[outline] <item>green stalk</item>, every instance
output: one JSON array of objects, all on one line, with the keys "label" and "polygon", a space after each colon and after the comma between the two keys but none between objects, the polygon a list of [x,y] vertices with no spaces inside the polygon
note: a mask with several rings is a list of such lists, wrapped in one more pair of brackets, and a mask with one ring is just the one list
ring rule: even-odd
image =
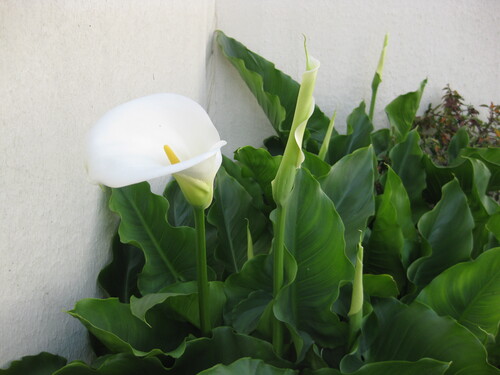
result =
[{"label": "green stalk", "polygon": [[324,161],[329,148],[329,146],[332,134],[334,127],[335,120],[337,113],[336,111],[335,111],[330,121],[329,125],[319,152],[318,155],[319,158]]},{"label": "green stalk", "polygon": [[[276,211],[276,221],[274,227],[274,247],[273,251],[274,259],[274,263],[273,296],[275,300],[283,285],[284,279],[284,250],[286,211],[286,204],[282,205],[278,204]],[[276,353],[281,357],[283,350],[283,324],[276,319],[273,325],[273,346]]]},{"label": "green stalk", "polygon": [[211,330],[210,314],[209,297],[209,290],[207,270],[206,248],[205,227],[205,222],[204,209],[200,207],[194,207],[193,205],[196,232],[197,268],[197,280],[198,288],[199,310],[200,328],[203,336],[208,336]]},{"label": "green stalk", "polygon": [[359,242],[355,268],[355,273],[353,283],[353,287],[350,311],[348,312],[349,322],[349,347],[352,348],[361,328],[363,313],[363,302],[364,298],[363,293],[363,247],[361,244],[362,238],[362,234]]}]

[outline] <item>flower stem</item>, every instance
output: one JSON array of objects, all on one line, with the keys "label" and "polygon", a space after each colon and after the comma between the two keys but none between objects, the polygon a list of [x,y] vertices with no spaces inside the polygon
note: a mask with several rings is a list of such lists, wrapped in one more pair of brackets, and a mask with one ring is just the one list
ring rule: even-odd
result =
[{"label": "flower stem", "polygon": [[205,229],[205,222],[204,209],[199,207],[193,207],[194,211],[195,226],[196,232],[197,268],[198,297],[199,301],[199,310],[200,328],[203,336],[207,336],[211,330],[209,296],[209,291],[207,271],[206,246]]},{"label": "flower stem", "polygon": [[[274,227],[274,240],[275,240],[273,252],[274,256],[273,289],[273,296],[275,301],[283,285],[284,277],[284,244],[285,232],[286,210],[286,205],[277,204],[276,221]],[[273,323],[273,346],[276,353],[281,357],[283,350],[283,325],[279,320],[275,319]]]}]

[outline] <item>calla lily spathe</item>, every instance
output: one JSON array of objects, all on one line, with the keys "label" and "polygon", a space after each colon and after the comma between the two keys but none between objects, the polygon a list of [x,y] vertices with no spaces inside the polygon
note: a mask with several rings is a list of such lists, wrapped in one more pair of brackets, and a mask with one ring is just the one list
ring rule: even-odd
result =
[{"label": "calla lily spathe", "polygon": [[174,175],[189,202],[195,206],[208,206],[212,200],[214,179],[222,161],[220,149],[226,142],[220,140],[219,134],[205,111],[199,104],[188,98],[177,94],[161,93],[143,97],[121,104],[105,114],[90,131],[87,141],[87,171],[93,181],[111,187],[121,187],[163,176]]}]

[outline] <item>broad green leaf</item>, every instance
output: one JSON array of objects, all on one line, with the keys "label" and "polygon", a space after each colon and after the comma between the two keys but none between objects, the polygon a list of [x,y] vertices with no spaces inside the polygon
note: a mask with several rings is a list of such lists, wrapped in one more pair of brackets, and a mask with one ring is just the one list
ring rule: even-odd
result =
[{"label": "broad green leaf", "polygon": [[[253,94],[279,136],[281,143],[285,146],[292,123],[300,85],[290,77],[277,69],[274,64],[246,48],[243,44],[227,36],[222,31],[216,31],[216,40],[224,55],[236,69]],[[307,124],[305,139],[311,138],[307,141],[307,150],[317,153],[327,131],[329,120],[317,106]]]},{"label": "broad green leaf", "polygon": [[397,142],[402,142],[405,138],[410,130],[414,121],[417,111],[419,107],[422,94],[426,84],[427,80],[422,81],[418,90],[414,92],[410,92],[406,94],[399,96],[388,105],[386,106],[385,110],[389,120],[393,134],[395,137]]},{"label": "broad green leaf", "polygon": [[333,136],[330,143],[327,160],[332,165],[346,155],[350,154],[356,150],[363,147],[369,146],[371,142],[371,133],[373,130],[373,125],[366,112],[365,102],[362,102],[347,118],[347,134]]},{"label": "broad green leaf", "polygon": [[263,195],[263,191],[261,187],[253,177],[243,174],[242,166],[225,156],[223,156],[222,168],[224,168],[228,175],[235,179],[247,192],[252,198],[252,204],[259,210],[263,210],[265,206],[264,207]]},{"label": "broad green leaf", "polygon": [[246,146],[238,149],[235,153],[235,159],[242,165],[242,175],[252,177],[260,186],[264,194],[267,206],[268,205],[274,206],[271,184],[275,177],[281,160],[281,156],[273,156],[266,150],[261,148],[257,149],[250,146]]},{"label": "broad green leaf", "polygon": [[[252,198],[242,186],[233,178],[229,176],[222,167],[218,173],[215,183],[214,196],[214,202],[207,216],[208,222],[217,228],[218,243],[216,251],[216,258],[223,263],[227,271],[232,272],[238,272],[247,260],[247,220],[248,220],[253,240],[256,241],[267,234],[267,218],[252,205]],[[267,250],[270,246],[270,242],[268,242]]]},{"label": "broad green leaf", "polygon": [[403,141],[393,147],[389,154],[392,163],[392,167],[397,174],[401,179],[411,201],[414,209],[422,205],[422,193],[426,186],[426,173],[422,161],[423,153],[419,145],[420,138],[416,130],[412,130],[407,135]]},{"label": "broad green leaf", "polygon": [[311,174],[316,178],[321,177],[327,174],[330,170],[330,165],[322,160],[316,155],[312,153],[305,151],[304,153],[305,159],[301,166],[303,168],[308,169]]},{"label": "broad green leaf", "polygon": [[112,194],[109,205],[111,210],[117,213],[121,218],[119,229],[119,234],[122,242],[141,248],[145,257],[145,265],[139,277],[138,283],[139,289],[142,294],[155,292],[168,285],[176,282],[194,280],[196,276],[195,247],[195,232],[193,228],[183,227],[174,228],[165,221],[169,203],[164,197],[151,193],[148,182],[142,183],[112,190]]},{"label": "broad green leaf", "polygon": [[459,155],[462,149],[468,146],[469,141],[469,137],[467,131],[465,127],[461,127],[455,134],[452,138],[448,147],[447,154],[448,152],[448,158],[449,164],[452,164]]},{"label": "broad green leaf", "polygon": [[427,189],[425,194],[430,202],[436,202],[440,199],[442,186],[454,178],[458,180],[462,189],[467,196],[471,212],[475,222],[475,227],[473,232],[474,238],[474,244],[473,257],[479,255],[489,241],[489,231],[486,226],[491,215],[500,210],[499,205],[486,195],[488,183],[490,179],[491,173],[484,163],[479,159],[464,157],[457,158],[453,166],[438,166],[434,164],[428,156],[424,156],[424,161],[427,177]]},{"label": "broad green leaf", "polygon": [[[295,180],[294,189],[287,206],[285,223],[285,246],[292,255],[297,268],[295,278],[281,290],[274,307],[274,311],[278,319],[286,323],[295,330],[306,332],[323,345],[339,345],[345,328],[339,321],[337,316],[331,312],[332,305],[338,296],[339,284],[344,280],[351,280],[353,275],[353,268],[344,252],[343,224],[332,202],[321,189],[319,184],[307,170],[300,169]],[[289,266],[290,262],[285,261],[285,267]]]},{"label": "broad green leaf", "polygon": [[78,302],[73,310],[68,313],[76,318],[100,341],[110,350],[115,353],[127,353],[139,356],[154,355],[169,352],[178,346],[189,331],[187,325],[168,318],[167,314],[159,309],[152,311],[148,317],[149,326],[138,318],[133,315],[130,309],[130,305],[121,303],[115,298],[107,299],[85,299]]},{"label": "broad green leaf", "polygon": [[[474,261],[458,264],[446,270],[435,278],[432,282],[421,291],[416,300],[429,306],[441,316],[448,315],[455,319],[474,333],[478,333],[477,327],[496,336],[500,319],[500,247],[486,251]],[[483,332],[477,336],[484,337]]]},{"label": "broad green leaf", "polygon": [[368,348],[362,353],[367,363],[396,360],[401,361],[417,361],[427,357],[440,361],[452,363],[446,375],[489,375],[498,374],[497,370],[487,363],[485,349],[472,333],[451,318],[438,316],[433,310],[419,303],[414,302],[409,307],[395,300],[382,299],[373,305],[379,327],[373,337],[364,337],[369,341],[373,340]]},{"label": "broad green leaf", "polygon": [[[186,287],[182,285],[177,286],[161,293],[148,294],[141,298],[132,298],[130,304],[132,314],[148,324],[147,313],[154,307],[161,304],[179,320],[188,322],[200,329],[199,315],[198,294],[195,282],[184,283]],[[210,310],[210,319],[213,327],[221,324],[222,310],[226,301],[226,297],[224,293],[223,284],[217,281],[209,282]]]},{"label": "broad green leaf", "polygon": [[105,267],[99,274],[98,280],[100,284],[110,297],[118,297],[121,302],[128,303],[132,295],[139,296],[140,294],[137,285],[138,274],[139,274],[144,265],[144,256],[141,250],[134,246],[122,243],[117,233],[113,240],[113,261]]},{"label": "broad green leaf", "polygon": [[298,371],[290,369],[283,369],[272,366],[260,360],[249,358],[242,358],[228,365],[219,364],[207,370],[200,372],[199,375],[232,375],[236,374],[241,375],[291,375],[298,374]]},{"label": "broad green leaf", "polygon": [[10,363],[8,368],[0,369],[0,374],[5,375],[49,375],[66,365],[66,359],[62,357],[46,352],[42,352],[36,355],[23,357]]},{"label": "broad green leaf", "polygon": [[428,253],[411,264],[408,270],[408,277],[417,285],[424,286],[443,271],[457,263],[469,260],[471,254],[473,242],[472,230],[475,225],[465,196],[456,178],[444,186],[441,201],[429,212],[423,215],[418,223],[418,228],[428,249]]},{"label": "broad green leaf", "polygon": [[232,310],[226,314],[226,318],[231,324],[235,330],[241,333],[249,334],[257,328],[263,313],[273,298],[271,293],[265,291],[257,290],[250,293],[247,298],[244,299],[234,306]]},{"label": "broad green leaf", "polygon": [[488,191],[494,191],[500,189],[500,148],[492,148],[467,148],[462,150],[461,155],[464,156],[481,160],[489,169],[491,174],[491,178],[488,185]]},{"label": "broad green leaf", "polygon": [[214,329],[210,338],[201,338],[190,340],[185,343],[185,349],[181,356],[177,359],[169,374],[181,375],[190,374],[196,374],[201,371],[212,367],[218,364],[228,365],[241,358],[246,357],[250,357],[262,360],[271,365],[283,368],[287,368],[292,367],[290,363],[279,358],[274,352],[272,346],[269,342],[253,337],[236,333],[230,327],[219,327]]},{"label": "broad green leaf", "polygon": [[74,361],[63,368],[52,374],[54,375],[138,375],[161,375],[169,373],[162,365],[159,359],[154,357],[148,358],[140,358],[121,353],[119,354],[107,356],[103,359],[100,358],[100,365],[91,367],[80,361]]},{"label": "broad green leaf", "polygon": [[167,185],[164,191],[163,195],[169,203],[167,218],[169,224],[175,227],[185,226],[194,227],[194,215],[192,206],[189,204],[181,190],[176,180],[172,179]]},{"label": "broad green leaf", "polygon": [[377,297],[387,298],[392,297],[397,297],[399,293],[397,285],[395,281],[391,275],[381,274],[376,275],[368,274],[363,274],[363,284],[364,292],[370,296]]},{"label": "broad green leaf", "polygon": [[378,274],[385,273],[392,275],[397,282],[400,288],[404,287],[407,281],[405,264],[404,260],[405,256],[405,248],[411,247],[411,245],[416,239],[417,234],[412,219],[409,199],[402,182],[398,175],[389,167],[388,167],[384,189],[384,193],[379,197],[379,203],[376,212],[372,230],[369,240],[368,245],[365,249],[365,269],[369,272]]},{"label": "broad green leaf", "polygon": [[[269,307],[273,297],[273,255],[262,254],[256,256],[244,264],[242,270],[229,276],[225,282],[225,292],[228,298],[227,306],[226,320],[236,329],[240,332],[247,333],[251,332],[256,329],[261,322],[262,316]],[[285,284],[290,283],[296,272],[296,269],[285,269],[284,280]],[[289,253],[285,250],[285,259],[292,257]],[[269,317],[272,317],[272,312],[268,311]],[[292,262],[289,258],[287,262]]]},{"label": "broad green leaf", "polygon": [[333,202],[336,210],[339,214],[345,227],[346,254],[352,263],[355,264],[356,253],[359,236],[359,231],[365,229],[367,224],[368,218],[375,213],[374,183],[375,165],[375,158],[371,147],[361,149],[357,150],[351,154],[344,157],[334,165],[328,174],[319,180],[323,190]]}]

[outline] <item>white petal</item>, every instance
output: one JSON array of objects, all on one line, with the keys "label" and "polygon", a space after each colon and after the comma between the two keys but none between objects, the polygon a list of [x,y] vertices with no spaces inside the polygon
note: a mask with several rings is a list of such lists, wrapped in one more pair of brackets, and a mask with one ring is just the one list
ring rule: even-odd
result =
[{"label": "white petal", "polygon": [[[175,94],[156,94],[128,102],[113,109],[104,115],[92,129],[89,135],[87,145],[87,167],[90,178],[96,182],[112,187],[119,187],[179,172],[201,179],[212,178],[206,182],[211,184],[219,166],[212,161],[220,157],[220,149],[226,142],[221,141],[218,133],[205,111],[200,105],[188,98]],[[180,163],[171,165],[163,149],[163,145],[168,145],[180,159]]]}]

